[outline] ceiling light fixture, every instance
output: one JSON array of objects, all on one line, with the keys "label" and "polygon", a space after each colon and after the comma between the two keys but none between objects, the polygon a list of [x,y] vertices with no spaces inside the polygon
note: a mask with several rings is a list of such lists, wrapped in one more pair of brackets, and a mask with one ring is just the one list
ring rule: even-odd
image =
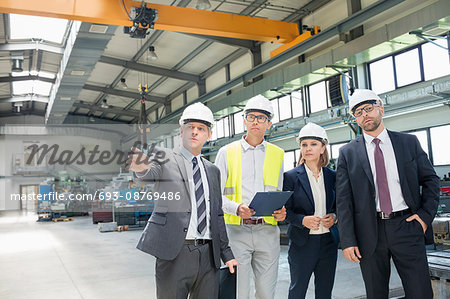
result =
[{"label": "ceiling light fixture", "polygon": [[109,107],[109,105],[107,103],[107,99],[103,99],[102,101],[101,108],[108,109]]},{"label": "ceiling light fixture", "polygon": [[22,106],[23,108],[23,102],[15,102],[14,105],[14,107],[16,107],[18,113],[20,113],[21,109]]},{"label": "ceiling light fixture", "polygon": [[158,59],[158,57],[156,53],[155,54],[155,50],[154,46],[149,46],[149,52],[147,56],[147,59],[150,60],[154,60]]},{"label": "ceiling light fixture", "polygon": [[126,79],[125,78],[121,78],[120,81],[120,83],[119,84],[121,88],[125,89],[129,88],[128,87],[126,83]]},{"label": "ceiling light fixture", "polygon": [[12,72],[18,73],[23,72],[23,67],[22,69],[23,63],[23,58],[13,58],[12,61],[13,65],[12,66]]},{"label": "ceiling light fixture", "polygon": [[195,7],[196,9],[205,10],[210,9],[211,7],[211,5],[209,1],[207,0],[197,0],[197,3]]}]

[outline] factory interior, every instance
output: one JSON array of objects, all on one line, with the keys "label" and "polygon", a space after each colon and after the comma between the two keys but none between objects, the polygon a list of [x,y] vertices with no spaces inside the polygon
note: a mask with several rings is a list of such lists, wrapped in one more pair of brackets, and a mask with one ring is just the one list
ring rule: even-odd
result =
[{"label": "factory interior", "polygon": [[[284,150],[284,173],[297,166],[300,150],[296,137],[302,127],[311,122],[323,126],[328,136],[329,168],[336,169],[340,148],[363,134],[348,108],[349,95],[356,88],[372,89],[382,99],[385,109],[384,122],[386,129],[415,135],[440,179],[440,197],[438,211],[433,223],[435,244],[426,247],[435,298],[450,298],[450,1],[446,0],[122,0],[0,1],[0,190],[0,298],[156,298],[155,258],[136,249],[136,245],[153,210],[155,200],[147,197],[153,185],[140,185],[124,165],[131,147],[143,144],[172,149],[181,145],[179,118],[191,103],[203,103],[213,112],[215,121],[210,140],[203,146],[202,156],[214,163],[219,149],[245,135],[243,109],[250,98],[261,95],[270,100],[274,108],[272,126],[265,133],[265,139]],[[359,266],[346,260],[339,249],[333,298],[365,298],[366,294]],[[281,249],[275,298],[288,298],[289,284],[287,222],[279,224],[281,235]],[[404,298],[401,280],[393,266],[389,294],[390,298]],[[314,298],[314,282],[312,278],[305,298]]]}]

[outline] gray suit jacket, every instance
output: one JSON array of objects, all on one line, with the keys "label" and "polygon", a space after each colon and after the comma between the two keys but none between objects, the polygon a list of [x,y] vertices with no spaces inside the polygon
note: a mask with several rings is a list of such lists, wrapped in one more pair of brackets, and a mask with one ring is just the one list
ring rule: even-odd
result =
[{"label": "gray suit jacket", "polygon": [[[179,253],[185,240],[190,220],[191,210],[187,173],[182,154],[175,150],[157,149],[165,152],[168,162],[163,164],[152,161],[152,166],[145,177],[137,178],[137,182],[146,184],[154,182],[153,192],[159,192],[160,199],[155,200],[154,210],[145,228],[137,245],[138,249],[164,260],[173,260]],[[228,244],[228,239],[223,218],[221,190],[220,185],[220,170],[206,159],[202,158],[208,180],[210,205],[210,228],[214,261],[216,268],[220,268],[220,259],[226,262],[234,258],[233,254]],[[173,199],[168,200],[171,192]]]}]

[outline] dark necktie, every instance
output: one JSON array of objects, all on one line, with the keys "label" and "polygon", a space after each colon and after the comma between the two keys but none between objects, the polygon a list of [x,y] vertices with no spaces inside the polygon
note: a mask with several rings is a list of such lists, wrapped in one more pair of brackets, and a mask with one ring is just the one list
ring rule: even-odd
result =
[{"label": "dark necktie", "polygon": [[195,190],[195,194],[197,209],[197,231],[202,235],[206,232],[206,205],[204,191],[201,177],[200,168],[196,157],[192,158],[193,168],[193,174]]},{"label": "dark necktie", "polygon": [[388,215],[392,212],[392,206],[389,189],[386,172],[384,157],[379,145],[381,139],[375,138],[371,141],[375,144],[375,149],[374,153],[376,173],[376,181],[378,189],[378,193],[381,211]]}]

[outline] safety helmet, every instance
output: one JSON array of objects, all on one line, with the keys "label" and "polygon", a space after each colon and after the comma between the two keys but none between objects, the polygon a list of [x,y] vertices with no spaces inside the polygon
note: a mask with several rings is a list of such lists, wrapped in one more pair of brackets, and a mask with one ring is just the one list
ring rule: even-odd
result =
[{"label": "safety helmet", "polygon": [[354,93],[350,96],[349,103],[349,109],[353,116],[354,110],[356,107],[365,102],[374,101],[379,101],[380,105],[384,105],[381,99],[374,91],[367,89],[355,89]]},{"label": "safety helmet", "polygon": [[324,128],[314,123],[311,122],[307,124],[300,130],[298,137],[296,139],[300,144],[302,140],[307,139],[314,139],[320,141],[325,144],[328,144],[328,138],[326,132]]},{"label": "safety helmet", "polygon": [[212,111],[206,106],[203,104],[198,102],[193,104],[189,106],[184,110],[182,115],[179,121],[180,126],[190,122],[199,122],[203,123],[209,127],[212,128],[214,123],[214,119]]},{"label": "safety helmet", "polygon": [[266,98],[262,95],[258,95],[249,99],[244,109],[244,114],[246,114],[252,112],[258,112],[266,114],[269,118],[270,119],[274,116],[274,111],[272,103]]}]

